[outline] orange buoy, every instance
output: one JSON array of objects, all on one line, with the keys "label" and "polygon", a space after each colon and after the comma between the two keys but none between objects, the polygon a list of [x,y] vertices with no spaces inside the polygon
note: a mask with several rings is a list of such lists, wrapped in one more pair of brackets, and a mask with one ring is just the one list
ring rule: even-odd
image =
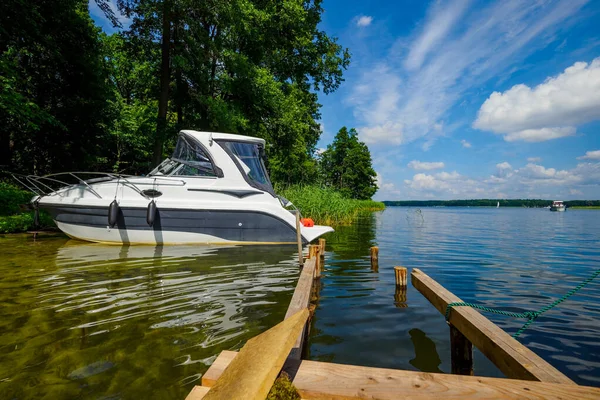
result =
[{"label": "orange buoy", "polygon": [[302,217],[301,222],[304,227],[313,227],[314,225],[314,220],[313,222],[312,218],[303,218]]}]

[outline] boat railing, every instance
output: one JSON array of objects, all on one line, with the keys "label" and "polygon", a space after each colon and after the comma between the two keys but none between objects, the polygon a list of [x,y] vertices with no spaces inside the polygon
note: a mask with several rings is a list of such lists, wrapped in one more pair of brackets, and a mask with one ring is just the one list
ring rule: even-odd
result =
[{"label": "boat railing", "polygon": [[[28,190],[39,196],[61,195],[64,190],[72,187],[81,186],[101,200],[102,196],[89,184],[104,182],[117,181],[117,186],[121,184],[130,188],[146,199],[151,199],[144,192],[141,188],[130,180],[134,178],[146,178],[155,181],[164,181],[181,187],[187,183],[183,180],[166,177],[148,176],[144,177],[103,172],[97,172],[79,171],[77,172],[65,172],[50,174],[42,176],[33,175],[26,175],[14,173],[9,173],[15,181]],[[99,176],[95,178],[85,179],[86,176]],[[77,182],[72,182],[64,177],[75,179]]]}]

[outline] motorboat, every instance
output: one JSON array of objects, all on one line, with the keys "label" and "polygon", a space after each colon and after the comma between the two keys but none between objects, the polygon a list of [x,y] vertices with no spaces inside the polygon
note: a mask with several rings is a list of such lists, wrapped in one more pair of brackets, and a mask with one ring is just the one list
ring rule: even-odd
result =
[{"label": "motorboat", "polygon": [[[294,205],[275,193],[264,164],[266,142],[261,138],[222,133],[185,130],[180,132],[173,154],[145,176],[137,176],[102,173],[71,172],[40,176],[14,177],[38,195],[31,200],[34,208],[48,210],[59,229],[72,238],[94,242],[126,244],[194,244],[198,243],[257,244],[297,243],[297,210],[289,209]],[[301,241],[306,244],[326,233],[334,231],[331,227],[315,225],[308,219],[300,225]]]},{"label": "motorboat", "polygon": [[566,211],[566,207],[563,201],[553,201],[552,205],[550,207],[550,211],[557,211],[562,212]]}]

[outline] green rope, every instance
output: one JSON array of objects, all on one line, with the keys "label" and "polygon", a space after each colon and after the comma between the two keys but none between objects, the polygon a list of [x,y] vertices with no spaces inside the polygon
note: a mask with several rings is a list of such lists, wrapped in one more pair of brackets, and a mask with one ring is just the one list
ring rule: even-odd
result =
[{"label": "green rope", "polygon": [[475,308],[487,312],[515,318],[526,318],[527,322],[512,336],[516,338],[530,326],[540,315],[548,311],[566,300],[596,278],[600,273],[600,269],[599,269],[593,273],[593,274],[563,296],[552,303],[544,307],[537,311],[528,311],[521,313],[515,313],[487,307],[476,304],[463,302],[453,302],[448,304],[446,309],[445,316],[447,322],[449,320],[450,312],[453,307],[465,306]]}]

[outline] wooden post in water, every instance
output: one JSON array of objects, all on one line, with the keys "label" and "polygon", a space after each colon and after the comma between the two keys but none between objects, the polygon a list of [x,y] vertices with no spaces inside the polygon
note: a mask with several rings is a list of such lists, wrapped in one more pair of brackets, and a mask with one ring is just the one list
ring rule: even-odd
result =
[{"label": "wooden post in water", "polygon": [[321,274],[320,252],[320,245],[309,245],[309,259],[315,259],[315,278],[319,278]]},{"label": "wooden post in water", "polygon": [[379,250],[377,246],[375,246],[370,248],[371,258],[371,269],[374,271],[378,271],[378,254]]},{"label": "wooden post in water", "polygon": [[298,251],[299,262],[299,266],[302,267],[303,265],[302,243],[301,229],[300,214],[299,210],[296,210],[296,215],[295,213],[296,219],[297,243]]},{"label": "wooden post in water", "polygon": [[474,376],[473,367],[473,344],[455,327],[449,323],[450,330],[451,350],[451,373],[453,374]]},{"label": "wooden post in water", "polygon": [[399,266],[395,266],[394,268],[395,274],[395,276],[396,286],[402,288],[406,288],[407,284],[407,269],[404,267]]},{"label": "wooden post in water", "polygon": [[319,264],[321,273],[324,269],[325,261],[325,254],[326,240],[322,238],[320,238],[319,241],[319,246],[320,262]]}]

